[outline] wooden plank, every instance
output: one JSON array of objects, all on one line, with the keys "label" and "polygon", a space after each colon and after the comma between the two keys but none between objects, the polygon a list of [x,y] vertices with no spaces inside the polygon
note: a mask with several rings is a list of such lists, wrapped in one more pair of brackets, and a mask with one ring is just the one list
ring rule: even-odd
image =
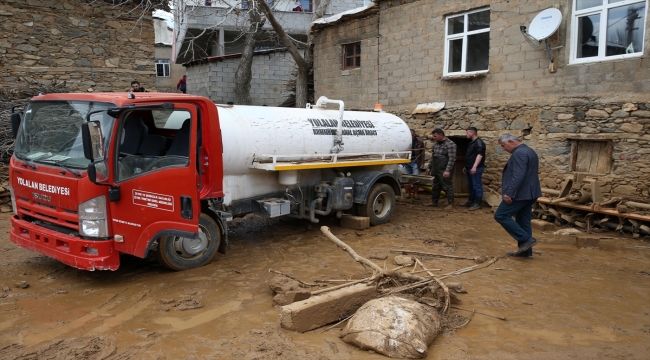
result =
[{"label": "wooden plank", "polygon": [[598,160],[596,166],[594,173],[597,174],[609,174],[611,170],[612,157],[611,146],[610,142],[600,142],[600,148]]},{"label": "wooden plank", "polygon": [[[625,218],[633,219],[641,221],[650,221],[650,216],[645,216],[632,213],[619,213],[618,211],[605,208],[602,208],[598,206],[592,206],[582,205],[571,202],[558,202],[551,205],[576,209],[591,212],[595,212],[607,215],[610,215]],[[551,204],[551,198],[543,197],[537,199],[537,203]]]},{"label": "wooden plank", "polygon": [[578,144],[577,162],[575,171],[588,173],[589,171],[590,165],[592,161],[592,151],[593,147],[592,142],[586,141],[579,141]]}]

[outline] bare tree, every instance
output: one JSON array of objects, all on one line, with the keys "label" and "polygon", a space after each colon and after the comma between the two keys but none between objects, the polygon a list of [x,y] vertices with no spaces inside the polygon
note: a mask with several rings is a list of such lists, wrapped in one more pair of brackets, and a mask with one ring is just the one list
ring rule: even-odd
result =
[{"label": "bare tree", "polygon": [[248,14],[250,23],[245,39],[244,47],[237,70],[235,74],[235,104],[251,105],[252,101],[250,95],[250,84],[252,76],[252,66],[255,44],[258,36],[261,32],[265,21],[260,14],[259,9],[258,0],[252,0],[249,5],[250,9]]},{"label": "bare tree", "polygon": [[[309,75],[313,65],[313,47],[311,31],[311,25],[307,32],[309,37],[305,58],[301,55],[299,50],[290,37],[284,30],[273,14],[271,10],[265,1],[259,1],[260,8],[263,12],[284,46],[286,47],[296,63],[298,70],[296,81],[296,102],[295,107],[302,108],[306,106],[308,95],[308,85]],[[312,19],[317,19],[323,16],[331,0],[323,0],[315,11]]]}]

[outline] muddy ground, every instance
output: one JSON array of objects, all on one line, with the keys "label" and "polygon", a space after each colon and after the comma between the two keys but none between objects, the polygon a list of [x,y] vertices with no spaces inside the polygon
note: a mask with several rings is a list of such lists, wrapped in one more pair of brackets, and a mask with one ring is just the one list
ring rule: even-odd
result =
[{"label": "muddy ground", "polygon": [[[0,359],[385,359],[382,355],[359,350],[342,342],[337,336],[344,324],[327,331],[317,330],[302,334],[279,329],[279,309],[272,305],[273,295],[266,284],[270,268],[294,275],[304,280],[362,278],[365,270],[321,234],[318,225],[292,219],[270,221],[256,218],[238,224],[231,230],[229,252],[202,268],[179,272],[168,271],[153,261],[124,256],[119,271],[88,272],[74,269],[33,252],[17,248],[8,240],[9,216],[4,213],[0,219],[0,284],[4,290],[0,294]],[[617,238],[601,240],[600,249],[576,249],[574,238],[535,231],[539,243],[533,259],[502,258],[492,266],[456,277],[468,291],[457,306],[508,318],[506,322],[477,314],[466,327],[441,334],[430,347],[428,359],[606,359],[650,359],[650,249],[632,249],[625,246],[648,246],[647,242],[607,233]],[[396,248],[467,256],[504,255],[516,245],[493,220],[490,209],[470,213],[460,209],[450,213],[402,201],[388,224],[361,231],[341,229],[333,218],[321,222],[365,257],[376,251],[389,256],[378,264],[392,268],[393,255],[388,250]],[[469,260],[423,259],[428,268],[441,268],[443,273],[473,265]],[[30,286],[24,289],[15,285],[24,281]]]}]

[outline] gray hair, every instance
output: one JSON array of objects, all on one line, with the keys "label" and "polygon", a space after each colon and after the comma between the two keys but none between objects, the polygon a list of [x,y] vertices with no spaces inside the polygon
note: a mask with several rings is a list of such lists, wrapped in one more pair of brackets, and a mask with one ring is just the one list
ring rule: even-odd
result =
[{"label": "gray hair", "polygon": [[498,140],[498,142],[506,142],[511,140],[519,142],[521,141],[514,135],[507,133],[502,135],[501,135]]}]

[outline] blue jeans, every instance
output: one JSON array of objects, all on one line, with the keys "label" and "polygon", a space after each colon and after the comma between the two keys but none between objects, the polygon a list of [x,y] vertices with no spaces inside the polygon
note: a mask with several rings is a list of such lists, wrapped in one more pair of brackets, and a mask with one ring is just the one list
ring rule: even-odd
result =
[{"label": "blue jeans", "polygon": [[[531,200],[526,200],[514,201],[510,204],[508,204],[504,201],[502,201],[495,213],[494,218],[509,234],[513,238],[518,241],[518,245],[526,241],[532,237],[532,228],[531,224],[532,216],[532,207],[535,203],[537,199],[533,199]],[[526,251],[525,255],[532,255],[532,248]]]},{"label": "blue jeans", "polygon": [[412,159],[410,163],[404,165],[404,169],[406,174],[416,175],[420,175],[420,171],[418,161],[414,159]]},{"label": "blue jeans", "polygon": [[469,198],[483,197],[482,176],[484,171],[484,167],[478,167],[474,175],[471,174],[471,168],[465,168],[465,171],[468,185],[469,193]]}]

